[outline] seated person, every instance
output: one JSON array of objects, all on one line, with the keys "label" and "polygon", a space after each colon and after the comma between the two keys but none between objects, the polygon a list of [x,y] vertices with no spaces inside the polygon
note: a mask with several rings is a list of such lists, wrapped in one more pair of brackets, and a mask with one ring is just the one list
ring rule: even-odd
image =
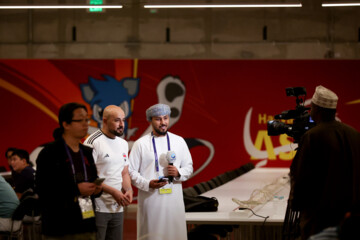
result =
[{"label": "seated person", "polygon": [[[10,185],[6,182],[4,178],[0,175],[0,231],[10,231],[11,229],[12,221],[11,223],[11,218],[13,213],[19,204],[19,201],[14,191]],[[19,229],[21,222],[17,222],[14,226],[13,230],[15,230]]]},{"label": "seated person", "polygon": [[11,157],[13,153],[16,149],[16,148],[11,147],[7,149],[5,153],[5,156],[8,162],[9,167],[12,172],[13,170],[11,164]]},{"label": "seated person", "polygon": [[[17,175],[15,174],[17,173],[13,171],[11,164],[11,157],[12,153],[17,149],[13,147],[10,147],[6,150],[5,155],[5,156],[7,160],[9,168],[11,172],[11,176],[10,174],[4,175],[3,176],[8,183],[13,187],[14,185],[13,180],[13,176]],[[7,167],[6,172],[8,169]]]},{"label": "seated person", "polygon": [[14,184],[14,189],[19,199],[21,198],[22,194],[23,193],[30,188],[34,190],[34,180],[35,171],[30,164],[29,157],[29,155],[27,151],[22,149],[16,149],[11,156],[11,165],[13,169],[16,173],[17,174],[13,176]]}]

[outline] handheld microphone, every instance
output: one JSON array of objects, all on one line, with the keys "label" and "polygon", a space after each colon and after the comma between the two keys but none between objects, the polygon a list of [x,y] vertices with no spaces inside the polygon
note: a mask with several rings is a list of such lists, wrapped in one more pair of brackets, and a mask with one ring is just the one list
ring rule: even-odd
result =
[{"label": "handheld microphone", "polygon": [[[169,164],[169,165],[173,165],[173,164],[176,160],[176,153],[173,151],[168,151],[166,155],[166,158]],[[169,182],[172,182],[173,180],[173,176],[169,176]]]}]

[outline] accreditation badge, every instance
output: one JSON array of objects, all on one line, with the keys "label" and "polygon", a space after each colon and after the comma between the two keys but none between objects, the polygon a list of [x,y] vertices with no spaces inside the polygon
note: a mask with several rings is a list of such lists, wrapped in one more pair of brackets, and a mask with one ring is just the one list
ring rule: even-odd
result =
[{"label": "accreditation badge", "polygon": [[164,187],[160,188],[159,189],[159,193],[162,194],[171,194],[172,192],[172,184],[166,184]]},{"label": "accreditation badge", "polygon": [[90,197],[79,197],[78,200],[79,205],[82,213],[82,217],[83,219],[87,219],[90,218],[95,217],[95,215],[92,202]]}]

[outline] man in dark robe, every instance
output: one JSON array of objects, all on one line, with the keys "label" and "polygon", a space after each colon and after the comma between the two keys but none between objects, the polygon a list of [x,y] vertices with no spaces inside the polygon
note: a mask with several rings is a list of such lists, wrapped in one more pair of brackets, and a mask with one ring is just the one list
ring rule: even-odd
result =
[{"label": "man in dark robe", "polygon": [[300,140],[299,147],[291,166],[291,179],[290,208],[295,211],[300,211],[300,223],[301,239],[308,239],[308,237],[319,232],[328,227],[338,226],[344,217],[345,213],[350,211],[358,207],[360,199],[360,133],[351,127],[336,120],[335,117],[338,98],[336,94],[330,90],[322,86],[318,86],[312,99],[311,108],[311,116],[317,125],[305,133]]}]

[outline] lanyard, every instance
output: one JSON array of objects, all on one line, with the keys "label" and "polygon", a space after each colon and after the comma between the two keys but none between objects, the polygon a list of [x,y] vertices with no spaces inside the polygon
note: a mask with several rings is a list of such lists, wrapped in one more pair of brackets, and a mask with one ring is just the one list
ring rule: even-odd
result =
[{"label": "lanyard", "polygon": [[[159,172],[159,168],[158,157],[157,153],[156,146],[153,133],[151,133],[152,137],[152,141],[154,150],[155,160],[155,167],[157,172]],[[168,151],[170,151],[170,143],[169,136],[167,133],[167,139]]]},{"label": "lanyard", "polygon": [[[75,168],[72,157],[70,153],[70,152],[69,148],[65,142],[64,140],[64,144],[66,151],[67,154],[71,164],[72,170],[74,176],[75,184],[76,182],[76,175]],[[83,163],[85,183],[86,182],[88,181],[87,170],[86,172],[86,167],[84,159],[83,151],[82,150],[80,146],[79,149],[81,157],[82,163]]]}]

